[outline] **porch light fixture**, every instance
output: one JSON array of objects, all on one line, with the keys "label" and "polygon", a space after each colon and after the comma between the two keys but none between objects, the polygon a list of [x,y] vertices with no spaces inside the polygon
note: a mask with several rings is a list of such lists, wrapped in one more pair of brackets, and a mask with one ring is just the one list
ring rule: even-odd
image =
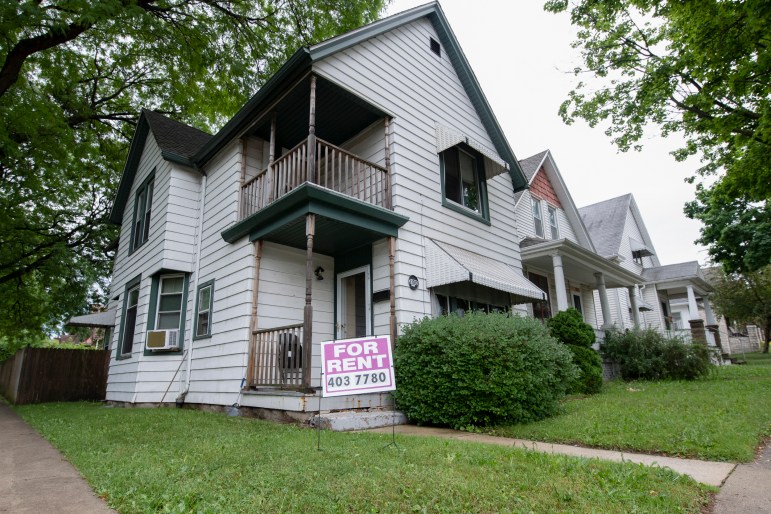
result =
[{"label": "porch light fixture", "polygon": [[325,271],[323,267],[320,266],[315,269],[314,273],[318,281],[319,280],[323,280],[325,278],[320,274],[323,273]]}]

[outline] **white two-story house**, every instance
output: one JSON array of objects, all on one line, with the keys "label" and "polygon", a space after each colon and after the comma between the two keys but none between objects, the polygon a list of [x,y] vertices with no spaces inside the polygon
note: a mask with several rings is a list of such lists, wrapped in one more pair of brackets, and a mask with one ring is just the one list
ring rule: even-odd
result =
[{"label": "white two-story house", "polygon": [[[189,403],[227,406],[232,404],[291,413],[300,417],[317,409],[321,341],[379,334],[397,339],[401,326],[426,316],[467,309],[495,310],[545,300],[546,294],[523,275],[517,219],[510,213],[517,194],[529,184],[438,4],[432,2],[296,52],[217,134],[209,135],[147,110],[141,114],[111,216],[122,227],[111,289],[111,308],[115,310],[107,400],[134,404],[183,401]],[[325,398],[323,409],[366,408],[389,405],[388,393]]]}]

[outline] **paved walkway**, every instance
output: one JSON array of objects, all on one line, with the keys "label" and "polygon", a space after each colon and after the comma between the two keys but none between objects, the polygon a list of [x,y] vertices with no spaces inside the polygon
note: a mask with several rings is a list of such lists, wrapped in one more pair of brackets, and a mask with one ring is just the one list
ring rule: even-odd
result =
[{"label": "paved walkway", "polygon": [[104,502],[96,496],[77,470],[54,448],[21,419],[4,401],[0,398],[0,513],[45,513],[49,512],[86,514],[112,512]]},{"label": "paved walkway", "polygon": [[771,512],[771,444],[768,444],[754,463],[738,465],[728,478],[716,497],[713,514],[728,514],[732,513],[755,514],[766,514]]},{"label": "paved walkway", "polygon": [[[431,436],[509,446],[519,447],[548,453],[600,459],[614,461],[622,461],[638,463],[653,466],[667,467],[679,473],[688,475],[702,483],[720,487],[737,465],[733,463],[714,462],[690,459],[683,459],[643,454],[587,448],[568,445],[537,442],[470,433],[441,428],[423,427],[408,425],[395,426],[395,432],[402,435],[423,436]],[[386,427],[370,430],[374,432],[391,433],[392,427]],[[728,510],[721,512],[733,512]]]}]

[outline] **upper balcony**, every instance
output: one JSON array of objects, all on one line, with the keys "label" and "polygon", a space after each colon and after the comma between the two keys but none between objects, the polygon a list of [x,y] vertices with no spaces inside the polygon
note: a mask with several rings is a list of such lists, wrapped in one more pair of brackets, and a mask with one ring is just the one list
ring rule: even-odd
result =
[{"label": "upper balcony", "polygon": [[390,138],[390,116],[375,106],[325,78],[310,73],[296,78],[291,87],[278,92],[252,120],[243,120],[241,159],[241,183],[238,221],[221,233],[226,242],[234,242],[247,234],[252,241],[260,239],[305,249],[304,215],[311,214],[318,216],[316,250],[332,255],[389,236],[394,236],[407,219],[392,210],[389,150]]}]

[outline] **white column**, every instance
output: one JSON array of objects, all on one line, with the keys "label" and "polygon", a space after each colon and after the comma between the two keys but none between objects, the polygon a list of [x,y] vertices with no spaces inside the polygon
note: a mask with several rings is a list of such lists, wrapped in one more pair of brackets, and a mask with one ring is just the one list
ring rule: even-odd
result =
[{"label": "white column", "polygon": [[561,256],[559,253],[555,252],[552,256],[554,276],[555,278],[555,284],[557,304],[557,311],[564,311],[568,309],[568,304],[566,291],[566,287]]},{"label": "white column", "polygon": [[700,319],[695,294],[692,285],[686,286],[688,299],[689,313],[689,320],[695,320]]},{"label": "white column", "polygon": [[638,290],[637,286],[628,286],[632,316],[633,323],[635,327],[640,327],[640,321],[638,301],[638,295],[637,297]]},{"label": "white column", "polygon": [[711,303],[708,297],[706,295],[702,297],[706,316],[706,325],[716,325],[718,324],[715,318],[711,307]]},{"label": "white column", "polygon": [[608,326],[612,325],[611,315],[603,273],[599,272],[594,274],[596,278],[596,284],[599,294],[602,314],[603,316],[603,326]]}]

